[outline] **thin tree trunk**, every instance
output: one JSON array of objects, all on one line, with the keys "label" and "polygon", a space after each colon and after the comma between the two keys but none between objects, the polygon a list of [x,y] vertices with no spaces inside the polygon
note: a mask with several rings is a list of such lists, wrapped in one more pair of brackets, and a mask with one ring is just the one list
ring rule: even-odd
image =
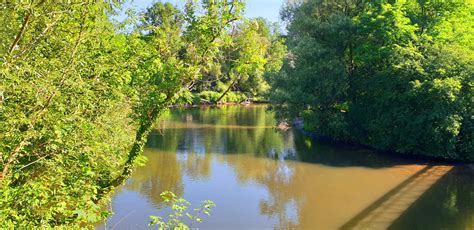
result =
[{"label": "thin tree trunk", "polygon": [[14,41],[10,47],[8,52],[9,54],[10,55],[13,51],[15,47],[18,43],[23,35],[29,22],[32,12],[32,10],[29,10],[29,11],[25,17],[23,21],[22,26],[20,30],[17,34]]},{"label": "thin tree trunk", "polygon": [[222,95],[217,99],[215,103],[217,104],[218,103],[222,100],[223,96],[224,98],[225,96],[230,90],[234,85],[235,83],[235,81],[233,81]]},{"label": "thin tree trunk", "polygon": [[108,187],[115,187],[120,185],[129,177],[132,172],[134,163],[137,158],[141,153],[147,141],[148,136],[152,130],[154,122],[158,116],[156,112],[155,114],[151,115],[150,119],[143,122],[140,126],[136,136],[135,140],[131,149],[128,155],[128,158],[125,164],[121,174],[110,183]]},{"label": "thin tree trunk", "polygon": [[[17,44],[18,44],[26,29],[30,20],[30,18],[33,12],[32,13],[32,9],[29,9],[22,23],[22,25],[13,42],[9,49],[8,53],[10,56]],[[44,0],[40,1],[35,7],[37,7],[41,5],[46,1]]]},{"label": "thin tree trunk", "polygon": [[133,145],[128,154],[128,158],[124,165],[121,173],[114,179],[100,189],[96,198],[94,202],[99,202],[103,196],[109,193],[112,189],[121,185],[125,182],[132,173],[134,168],[135,162],[142,152],[147,141],[147,139],[153,128],[153,125],[159,116],[161,109],[154,108],[148,115],[148,119],[147,119],[141,123],[136,135]]},{"label": "thin tree trunk", "polygon": [[[136,136],[132,146],[127,156],[127,160],[124,165],[121,173],[114,179],[105,185],[101,186],[95,199],[94,198],[94,202],[99,202],[103,196],[107,194],[113,189],[121,185],[126,181],[133,171],[136,159],[138,158],[143,151],[144,147],[147,142],[149,135],[153,129],[153,126],[159,117],[161,113],[164,109],[168,108],[174,97],[175,96],[170,96],[162,103],[165,105],[155,107],[147,113],[147,118],[142,121],[136,134]],[[175,93],[179,95],[179,92]]]}]

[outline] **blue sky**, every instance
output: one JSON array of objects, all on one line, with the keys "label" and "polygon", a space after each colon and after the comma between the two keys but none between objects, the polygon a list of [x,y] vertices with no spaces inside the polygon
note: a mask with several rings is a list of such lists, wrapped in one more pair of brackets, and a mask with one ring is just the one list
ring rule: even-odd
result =
[{"label": "blue sky", "polygon": [[[279,12],[285,0],[247,0],[247,3],[245,15],[250,18],[259,17],[263,17],[273,22],[280,22],[279,16]],[[144,9],[152,4],[154,0],[135,0],[131,3],[127,3],[124,7],[132,7],[136,9],[136,10],[140,10]],[[181,6],[183,5],[184,0],[162,0],[165,2],[170,2],[176,5]]]}]

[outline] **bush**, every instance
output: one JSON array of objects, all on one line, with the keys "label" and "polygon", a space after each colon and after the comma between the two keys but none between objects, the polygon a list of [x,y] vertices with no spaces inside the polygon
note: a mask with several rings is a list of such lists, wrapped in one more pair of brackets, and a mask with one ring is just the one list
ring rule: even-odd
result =
[{"label": "bush", "polygon": [[198,94],[200,98],[201,103],[202,101],[212,103],[216,103],[219,98],[221,95],[221,93],[213,91],[203,91]]},{"label": "bush", "polygon": [[243,93],[235,92],[228,92],[224,97],[222,100],[223,103],[239,103],[247,99],[247,98]]}]

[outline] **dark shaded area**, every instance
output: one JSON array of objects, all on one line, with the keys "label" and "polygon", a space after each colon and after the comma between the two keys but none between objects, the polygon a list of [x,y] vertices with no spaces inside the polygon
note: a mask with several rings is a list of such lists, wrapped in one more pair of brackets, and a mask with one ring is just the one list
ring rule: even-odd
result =
[{"label": "dark shaded area", "polygon": [[438,162],[430,160],[418,158],[411,158],[404,155],[380,152],[378,151],[363,147],[354,145],[320,140],[315,140],[301,131],[297,130],[293,130],[295,133],[294,143],[297,148],[298,158],[300,161],[313,163],[317,163],[335,167],[360,167],[377,168],[392,167],[397,165],[420,164],[438,164]]},{"label": "dark shaded area", "polygon": [[474,229],[474,166],[470,165],[461,165],[456,167],[443,177],[427,191],[408,209],[393,223],[389,229],[397,230],[410,229],[429,229],[433,230],[440,229]]},{"label": "dark shaded area", "polygon": [[428,166],[413,175],[384,195],[369,206],[357,215],[355,216],[340,228],[343,230],[346,230],[353,229],[357,224],[374,211],[386,201],[390,199],[393,196],[399,193],[404,187],[408,185],[418,177],[432,168],[432,166]]}]

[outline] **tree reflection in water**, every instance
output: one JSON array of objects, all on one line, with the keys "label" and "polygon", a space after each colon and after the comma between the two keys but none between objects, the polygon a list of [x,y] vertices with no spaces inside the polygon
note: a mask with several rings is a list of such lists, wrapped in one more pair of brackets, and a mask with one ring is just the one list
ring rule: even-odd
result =
[{"label": "tree reflection in water", "polygon": [[[232,207],[220,207],[218,202],[216,211],[218,220],[210,218],[208,227],[215,227],[238,217],[225,214],[250,212],[255,204],[260,216],[254,220],[265,225],[254,226],[267,227],[298,228],[335,228],[340,227],[380,197],[431,163],[423,161],[409,160],[354,147],[316,142],[296,131],[279,132],[274,129],[275,121],[272,113],[266,112],[264,106],[253,106],[247,107],[231,106],[220,108],[207,108],[176,111],[160,124],[161,131],[155,132],[150,138],[145,154],[148,158],[147,166],[138,168],[126,185],[127,189],[139,192],[147,197],[158,209],[163,206],[159,194],[163,191],[171,191],[180,196],[185,195],[186,186],[191,182],[213,187],[205,191],[188,191],[192,193],[205,192],[206,199],[215,200],[226,195],[221,185],[228,184],[226,180],[235,180],[239,187],[232,188],[254,187],[263,190],[267,194],[242,194],[235,200],[228,201]],[[464,170],[462,175],[456,168],[441,179],[392,224],[393,229],[404,229],[418,222],[425,224],[420,226],[439,228],[454,226],[461,228],[471,228],[473,224],[474,205],[473,198],[474,185],[471,170]],[[235,178],[220,178],[226,167],[230,168]],[[260,196],[257,204],[251,202],[249,196]],[[431,221],[430,216],[435,216],[438,221]],[[453,225],[443,225],[443,223],[453,223]]]}]

